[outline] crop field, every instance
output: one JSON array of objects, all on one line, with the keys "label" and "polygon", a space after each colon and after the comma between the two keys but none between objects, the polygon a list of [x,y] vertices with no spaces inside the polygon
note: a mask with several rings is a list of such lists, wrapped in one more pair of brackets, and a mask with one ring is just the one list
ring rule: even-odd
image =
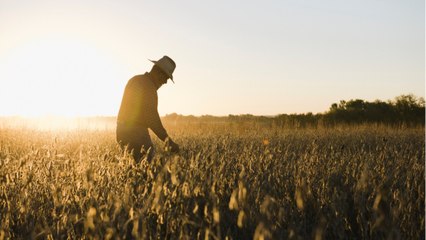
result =
[{"label": "crop field", "polygon": [[182,148],[179,154],[170,154],[155,137],[156,155],[152,162],[143,161],[137,166],[128,154],[122,152],[115,141],[115,130],[86,130],[40,131],[28,129],[0,128],[0,239],[250,239],[425,239],[425,150],[424,127],[394,129],[382,126],[368,126],[307,129],[291,129],[250,127],[234,125],[209,124],[189,127],[167,126],[169,133]]}]

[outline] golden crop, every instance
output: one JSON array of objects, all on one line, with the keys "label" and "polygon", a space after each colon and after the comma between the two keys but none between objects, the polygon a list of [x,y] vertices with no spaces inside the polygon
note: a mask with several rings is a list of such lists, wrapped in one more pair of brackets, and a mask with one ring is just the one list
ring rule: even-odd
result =
[{"label": "golden crop", "polygon": [[424,129],[395,129],[372,126],[325,129],[286,130],[276,128],[254,129],[231,126],[200,125],[188,129],[169,127],[171,136],[183,147],[179,154],[171,154],[165,151],[160,143],[156,141],[157,153],[152,163],[144,161],[136,166],[130,156],[121,152],[115,141],[115,133],[111,130],[38,131],[26,129],[0,129],[0,239],[121,239],[125,238],[148,239],[355,239],[380,239],[385,238],[420,239],[425,237],[425,158]]}]

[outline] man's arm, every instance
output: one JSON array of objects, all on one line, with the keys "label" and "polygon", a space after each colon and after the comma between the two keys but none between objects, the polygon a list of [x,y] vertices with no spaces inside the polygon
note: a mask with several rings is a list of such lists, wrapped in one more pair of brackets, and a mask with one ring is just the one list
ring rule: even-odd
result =
[{"label": "man's arm", "polygon": [[143,89],[143,92],[141,102],[142,103],[141,110],[142,112],[141,117],[143,117],[142,121],[146,124],[145,126],[149,128],[164,142],[168,136],[167,132],[163,126],[157,109],[158,103],[158,97],[155,89],[151,85],[147,84]]},{"label": "man's arm", "polygon": [[167,141],[165,140],[169,137],[168,136],[167,132],[163,126],[157,110],[151,112],[148,118],[148,125],[151,130],[163,141]]},{"label": "man's arm", "polygon": [[153,111],[150,116],[153,116],[149,118],[151,122],[149,122],[149,126],[160,139],[165,142],[166,151],[174,152],[178,152],[179,150],[179,145],[174,142],[168,135],[164,127],[163,126],[157,110],[156,108],[154,113],[154,111]]},{"label": "man's arm", "polygon": [[179,146],[168,136],[167,132],[163,126],[158,111],[158,98],[157,94],[155,90],[151,91],[147,91],[143,94],[144,98],[142,102],[144,103],[143,110],[144,108],[144,114],[146,126],[152,130],[166,145],[166,150],[173,152],[179,152]]}]

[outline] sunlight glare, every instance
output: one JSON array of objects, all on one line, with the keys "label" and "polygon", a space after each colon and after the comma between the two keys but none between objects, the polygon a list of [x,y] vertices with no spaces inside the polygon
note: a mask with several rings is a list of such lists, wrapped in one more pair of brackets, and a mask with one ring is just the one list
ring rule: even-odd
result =
[{"label": "sunlight glare", "polygon": [[128,78],[124,70],[119,68],[120,64],[115,62],[96,48],[84,42],[56,37],[52,38],[39,40],[18,48],[0,62],[0,81],[7,81],[8,89],[0,89],[0,101],[2,105],[0,109],[2,115],[40,116],[47,115],[75,116],[114,115],[119,104],[121,91],[116,90],[122,88],[124,79]]}]

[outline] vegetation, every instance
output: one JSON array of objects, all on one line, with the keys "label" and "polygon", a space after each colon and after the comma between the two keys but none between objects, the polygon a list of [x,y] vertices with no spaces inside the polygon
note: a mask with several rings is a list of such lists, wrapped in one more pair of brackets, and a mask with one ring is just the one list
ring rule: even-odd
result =
[{"label": "vegetation", "polygon": [[254,125],[258,125],[272,127],[286,128],[327,127],[345,124],[345,125],[374,124],[394,126],[424,126],[425,122],[425,100],[411,94],[399,96],[392,100],[386,102],[379,100],[372,102],[365,101],[360,99],[346,101],[341,99],[340,103],[333,103],[328,112],[315,114],[310,113],[304,114],[282,114],[270,117],[260,116],[254,116],[249,114],[243,115],[230,115],[226,117],[203,116],[199,117],[189,116],[184,116],[176,114],[167,115],[164,120],[169,122],[182,124],[195,123],[230,123]]},{"label": "vegetation", "polygon": [[342,101],[338,104],[334,103],[331,107],[329,112],[324,115],[326,121],[335,124],[340,122],[349,123],[377,123],[394,124],[419,125],[424,124],[425,118],[425,102],[423,98],[418,98],[412,95],[400,95],[402,96],[396,97],[394,101],[384,102],[377,100],[373,102],[366,102],[359,99],[347,101]]},{"label": "vegetation", "polygon": [[[144,161],[136,166],[130,156],[119,151],[113,130],[38,131],[27,129],[14,129],[4,128],[0,130],[0,239],[69,239],[83,238],[110,239],[125,238],[148,239],[343,239],[382,239],[386,238],[425,239],[425,159],[424,126],[413,128],[392,128],[377,125],[343,126],[328,128],[285,129],[277,126],[267,127],[257,124],[248,128],[243,124],[194,124],[184,126],[169,122],[168,131],[182,147],[181,153],[172,155],[157,142],[157,154],[152,163]],[[352,103],[347,103],[335,109],[349,109]]]},{"label": "vegetation", "polygon": [[[324,113],[288,114],[281,114],[274,116],[256,116],[249,114],[224,116],[220,117],[216,116],[206,115],[196,117],[192,115],[186,116],[174,113],[165,116],[161,119],[166,125],[184,127],[199,127],[215,125],[226,126],[245,126],[250,129],[254,127],[258,129],[267,128],[293,129],[334,127],[346,125],[353,126],[365,124],[376,125],[384,125],[392,127],[424,127],[425,123],[425,102],[423,98],[410,94],[398,96],[394,99],[386,102],[379,100],[372,102],[365,101],[359,99],[346,101],[341,99],[340,103],[333,103],[328,111]],[[12,116],[10,117],[0,117],[0,128],[6,128],[10,127],[47,129],[48,130],[65,128],[78,129],[113,129],[116,125],[116,117],[105,117],[73,118],[75,119],[48,116],[29,120],[25,118]]]}]

